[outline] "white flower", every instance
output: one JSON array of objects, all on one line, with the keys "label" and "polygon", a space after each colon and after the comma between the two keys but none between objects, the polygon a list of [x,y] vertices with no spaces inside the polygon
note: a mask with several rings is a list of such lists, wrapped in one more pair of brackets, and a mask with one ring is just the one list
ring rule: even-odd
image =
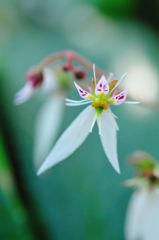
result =
[{"label": "white flower", "polygon": [[[115,115],[111,111],[109,106],[110,104],[119,105],[123,103],[139,103],[137,102],[130,102],[126,101],[128,91],[125,90],[116,94],[118,86],[125,75],[118,81],[112,82],[103,75],[96,84],[95,67],[94,68],[94,75],[92,83],[92,91],[87,91],[83,89],[76,83],[75,84],[80,96],[84,99],[79,101],[68,99],[66,99],[66,105],[71,106],[79,106],[87,104],[92,104],[79,114],[79,115],[73,122],[65,131],[59,139],[45,161],[39,169],[38,174],[40,174],[48,169],[54,165],[65,159],[73,153],[84,141],[88,135],[92,130],[96,121],[98,125],[101,142],[106,155],[107,155],[108,159],[112,165],[119,174],[120,170],[118,162],[117,149],[117,140],[116,133],[118,129],[117,122],[116,124]],[[113,87],[112,83],[115,83]]]},{"label": "white flower", "polygon": [[41,164],[45,159],[50,150],[57,135],[59,128],[61,124],[64,110],[65,100],[64,102],[65,96],[65,90],[60,88],[61,87],[57,78],[52,69],[48,68],[46,68],[43,73],[44,75],[44,79],[43,90],[47,93],[48,97],[47,97],[46,101],[41,108],[37,116],[35,123],[34,149],[34,161],[36,169],[38,169]]},{"label": "white flower", "polygon": [[29,82],[27,82],[25,86],[19,91],[17,93],[15,96],[15,100],[14,101],[15,105],[19,105],[25,102],[30,99],[33,95],[35,91],[35,90],[31,83]]},{"label": "white flower", "polygon": [[25,102],[31,98],[35,91],[43,85],[44,79],[43,72],[36,69],[37,68],[31,68],[33,69],[29,70],[26,76],[26,83],[24,87],[15,95],[14,103],[17,105],[19,105]]},{"label": "white flower", "polygon": [[150,188],[146,187],[148,188],[141,188],[135,191],[132,197],[131,198],[128,209],[126,219],[125,234],[126,240],[158,240],[159,238],[159,189],[156,187]]},{"label": "white flower", "polygon": [[50,150],[53,143],[58,132],[62,119],[64,109],[65,101],[64,102],[65,96],[65,90],[61,86],[55,73],[53,69],[49,68],[45,68],[41,74],[37,74],[36,72],[31,72],[27,78],[27,82],[23,89],[16,94],[15,101],[16,105],[21,104],[30,99],[37,89],[43,90],[47,96],[45,103],[41,107],[36,119],[35,124],[35,129],[33,153],[34,163],[37,170],[44,160]]}]

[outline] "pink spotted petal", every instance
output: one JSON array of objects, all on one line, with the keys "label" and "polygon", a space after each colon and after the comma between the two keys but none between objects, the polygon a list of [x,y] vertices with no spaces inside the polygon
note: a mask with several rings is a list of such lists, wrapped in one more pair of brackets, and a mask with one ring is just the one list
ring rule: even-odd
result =
[{"label": "pink spotted petal", "polygon": [[88,97],[92,95],[91,94],[85,90],[81,88],[78,84],[74,82],[76,88],[79,94],[82,98],[86,99],[90,98]]},{"label": "pink spotted petal", "polygon": [[128,91],[126,88],[125,90],[114,96],[111,98],[116,102],[113,104],[118,105],[119,105],[123,103],[124,102],[125,102],[128,92]]},{"label": "pink spotted petal", "polygon": [[109,85],[104,75],[103,75],[98,82],[96,86],[95,92],[97,96],[99,93],[105,93],[103,94],[107,95],[109,91]]}]

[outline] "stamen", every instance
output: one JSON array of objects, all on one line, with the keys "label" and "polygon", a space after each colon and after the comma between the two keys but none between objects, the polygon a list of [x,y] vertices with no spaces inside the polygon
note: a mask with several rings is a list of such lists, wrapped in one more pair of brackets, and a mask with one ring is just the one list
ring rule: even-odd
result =
[{"label": "stamen", "polygon": [[112,77],[113,77],[114,74],[111,72],[108,77],[107,79],[108,83],[110,82]]},{"label": "stamen", "polygon": [[65,101],[73,103],[81,103],[89,101],[87,99],[81,100],[74,100],[66,98]]},{"label": "stamen", "polygon": [[93,107],[98,108],[99,107],[104,109],[107,110],[108,108],[109,107],[107,102],[100,100],[96,101],[93,101],[92,104]]},{"label": "stamen", "polygon": [[140,102],[138,101],[126,101],[123,103],[128,104],[135,104],[133,105],[137,104],[140,104]]},{"label": "stamen", "polygon": [[96,78],[95,65],[94,63],[93,65],[93,76],[95,85],[95,87],[97,82]]},{"label": "stamen", "polygon": [[112,91],[116,89],[121,83],[128,74],[127,71],[126,74],[125,72],[117,82],[113,89],[111,91],[112,94]]},{"label": "stamen", "polygon": [[71,102],[73,103],[69,102],[64,105],[69,106],[78,106],[85,105],[91,103],[91,101],[84,101],[86,102],[75,103]]}]

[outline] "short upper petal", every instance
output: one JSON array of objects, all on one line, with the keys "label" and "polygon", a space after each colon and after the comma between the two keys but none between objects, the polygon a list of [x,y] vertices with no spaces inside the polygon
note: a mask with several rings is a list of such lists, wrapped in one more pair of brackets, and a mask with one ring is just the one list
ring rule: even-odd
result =
[{"label": "short upper petal", "polygon": [[108,94],[109,90],[109,85],[107,81],[105,76],[103,74],[102,76],[98,82],[95,89],[95,94],[98,95],[100,93],[104,93],[105,95]]},{"label": "short upper petal", "polygon": [[125,102],[128,92],[128,91],[126,88],[125,90],[116,95],[111,98],[113,101],[114,99],[114,104],[117,105],[119,105],[123,103],[124,102]]},{"label": "short upper petal", "polygon": [[89,99],[89,96],[91,96],[91,94],[85,90],[80,87],[75,81],[74,83],[76,88],[80,96],[85,99]]}]

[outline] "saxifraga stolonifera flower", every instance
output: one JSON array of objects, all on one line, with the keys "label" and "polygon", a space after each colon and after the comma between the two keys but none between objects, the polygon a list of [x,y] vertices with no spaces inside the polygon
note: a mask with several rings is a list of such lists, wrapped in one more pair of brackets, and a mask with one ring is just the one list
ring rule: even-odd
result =
[{"label": "saxifraga stolonifera flower", "polygon": [[75,82],[75,86],[80,96],[84,100],[76,100],[66,99],[66,106],[79,106],[89,104],[89,106],[84,109],[72,123],[64,132],[58,140],[48,156],[44,162],[39,169],[38,174],[40,174],[66,158],[69,156],[81,145],[92,130],[96,121],[98,125],[100,139],[105,153],[109,161],[117,172],[120,173],[120,169],[118,161],[117,148],[117,138],[116,134],[118,127],[116,120],[116,116],[112,112],[110,106],[113,105],[119,105],[124,103],[129,104],[139,104],[135,101],[126,101],[127,96],[128,92],[126,88],[121,92],[118,87],[123,79],[125,78],[126,74],[125,74],[118,80],[111,80],[112,74],[107,79],[103,74],[98,82],[96,76],[95,65],[93,65],[93,79],[91,85],[85,90],[76,83]]},{"label": "saxifraga stolonifera flower", "polygon": [[134,165],[137,171],[137,175],[133,178],[125,182],[126,187],[133,187],[135,190],[130,199],[126,215],[125,226],[125,236],[126,240],[139,240],[137,239],[146,240],[158,240],[159,236],[159,163],[150,155],[142,151],[138,151],[132,154],[130,159],[132,164]]},{"label": "saxifraga stolonifera flower", "polygon": [[[86,76],[86,72],[80,67],[74,66],[74,52],[70,51],[66,51],[61,56],[60,52],[52,55],[56,60],[64,58],[65,64],[61,63],[53,65],[49,64],[43,64],[46,66],[43,67],[39,64],[27,72],[26,77],[26,83],[24,87],[16,94],[14,102],[17,105],[23,104],[27,101],[37,92],[41,90],[46,96],[45,102],[38,113],[36,118],[35,125],[33,156],[36,169],[38,168],[46,157],[48,153],[51,149],[53,142],[57,134],[62,121],[65,103],[65,98],[72,87],[73,79],[72,77],[78,81],[83,80]],[[45,58],[43,62],[45,63]]]}]

